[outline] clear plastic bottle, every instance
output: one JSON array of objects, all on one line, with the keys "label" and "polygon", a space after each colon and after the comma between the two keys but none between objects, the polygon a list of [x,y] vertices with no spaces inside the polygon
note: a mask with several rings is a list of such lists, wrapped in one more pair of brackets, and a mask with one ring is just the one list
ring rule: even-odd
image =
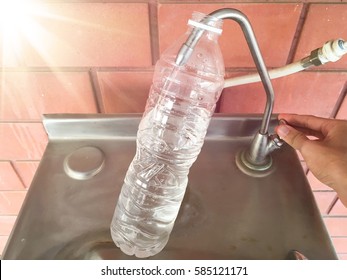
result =
[{"label": "clear plastic bottle", "polygon": [[[175,61],[178,51],[189,35],[192,27],[190,27],[186,34],[165,51],[156,65],[153,81],[145,111],[138,129],[136,154],[128,169],[115,211],[111,226],[111,233],[114,242],[124,253],[140,257],[148,257],[159,253],[167,243],[180,207],[188,181],[189,169],[196,159],[202,147],[208,126],[224,84],[224,65],[222,55],[217,40],[219,36],[213,31],[205,31],[186,64],[182,66],[176,66]],[[222,20],[213,19],[208,22],[214,29],[221,28]],[[205,15],[198,13],[193,13],[193,22],[199,22]]]}]

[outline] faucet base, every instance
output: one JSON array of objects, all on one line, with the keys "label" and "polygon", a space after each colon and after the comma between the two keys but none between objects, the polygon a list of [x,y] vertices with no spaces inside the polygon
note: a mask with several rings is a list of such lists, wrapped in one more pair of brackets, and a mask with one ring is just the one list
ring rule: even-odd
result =
[{"label": "faucet base", "polygon": [[249,176],[256,177],[264,177],[270,175],[275,169],[271,155],[268,155],[266,159],[267,159],[265,163],[261,165],[256,165],[250,162],[247,158],[247,156],[248,150],[242,150],[237,153],[235,160],[237,167],[245,174]]}]

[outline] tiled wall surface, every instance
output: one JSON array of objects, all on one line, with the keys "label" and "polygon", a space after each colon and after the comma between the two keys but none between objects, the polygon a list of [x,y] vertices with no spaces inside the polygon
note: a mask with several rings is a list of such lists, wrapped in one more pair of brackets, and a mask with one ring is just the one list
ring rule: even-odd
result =
[{"label": "tiled wall surface", "polygon": [[[10,24],[4,28],[4,20],[0,21],[3,26],[0,41],[0,77],[0,253],[4,246],[46,145],[47,137],[41,124],[42,114],[51,113],[112,113],[143,112],[155,63],[164,49],[186,30],[186,23],[192,12],[197,11],[208,13],[219,8],[230,7],[243,11],[249,18],[252,24],[268,67],[279,67],[305,56],[328,40],[338,38],[347,39],[347,0],[263,1],[225,1],[199,0],[174,1],[136,0],[132,1],[102,0],[41,0],[35,10],[16,8],[22,16],[20,22],[6,17]],[[275,80],[274,87],[276,94],[275,112],[287,112],[313,114],[320,116],[347,119],[347,56],[341,61],[288,77]],[[347,210],[338,199],[334,191],[318,182],[307,169],[307,175],[327,227],[340,258],[347,259]],[[224,30],[220,42],[225,60],[228,77],[255,72],[254,66],[239,27],[233,22],[224,23]],[[225,89],[220,100],[219,113],[262,113],[264,105],[264,96],[260,84],[252,84]]]}]

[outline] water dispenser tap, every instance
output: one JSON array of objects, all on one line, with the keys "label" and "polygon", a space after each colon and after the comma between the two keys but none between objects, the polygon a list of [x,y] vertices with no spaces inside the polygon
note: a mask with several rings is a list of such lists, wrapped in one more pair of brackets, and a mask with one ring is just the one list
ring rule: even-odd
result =
[{"label": "water dispenser tap", "polygon": [[[267,96],[267,100],[261,126],[259,131],[255,136],[248,151],[244,151],[243,155],[241,160],[247,168],[253,169],[257,171],[267,170],[271,165],[272,161],[269,155],[272,151],[282,146],[283,142],[279,138],[268,134],[269,123],[272,115],[274,100],[274,92],[268,72],[264,62],[255,36],[251,25],[247,17],[241,12],[235,9],[224,8],[215,11],[209,14],[209,17],[201,20],[200,24],[208,24],[213,18],[220,19],[228,19],[236,21],[240,26],[243,32],[260,77]],[[183,65],[187,62],[204,31],[202,28],[194,28],[188,38],[179,51],[176,58],[176,64],[179,66]]]}]

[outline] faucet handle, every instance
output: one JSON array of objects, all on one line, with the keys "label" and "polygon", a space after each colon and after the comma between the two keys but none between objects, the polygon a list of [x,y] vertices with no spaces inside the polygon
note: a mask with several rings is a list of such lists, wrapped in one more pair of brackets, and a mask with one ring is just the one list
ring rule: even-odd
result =
[{"label": "faucet handle", "polygon": [[275,150],[281,148],[285,142],[282,140],[280,138],[277,134],[273,134],[269,135],[267,147],[266,152],[267,155],[274,151]]},{"label": "faucet handle", "polygon": [[276,134],[273,134],[269,136],[270,140],[269,143],[273,143],[273,145],[277,146],[274,148],[281,148],[285,142]]}]

